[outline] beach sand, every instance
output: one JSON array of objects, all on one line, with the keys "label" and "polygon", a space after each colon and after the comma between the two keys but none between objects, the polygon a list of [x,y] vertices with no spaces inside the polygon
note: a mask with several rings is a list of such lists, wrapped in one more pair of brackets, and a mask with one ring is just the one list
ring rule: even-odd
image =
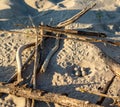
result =
[{"label": "beach sand", "polygon": [[[67,29],[75,29],[79,30],[88,31],[102,32],[106,34],[108,39],[116,40],[120,41],[120,1],[118,0],[58,0],[0,0],[0,30],[11,30],[28,33],[33,33],[32,29],[27,29],[28,26],[33,26],[28,16],[31,16],[35,25],[37,26],[41,23],[48,25],[55,26],[59,23],[71,17],[77,13],[81,10],[87,5],[91,2],[96,2],[96,6],[88,12],[75,22],[65,27]],[[75,90],[75,88],[79,87],[93,91],[100,92],[102,88],[104,88],[114,75],[110,68],[106,63],[103,56],[102,58],[100,54],[104,53],[115,60],[116,62],[120,63],[120,47],[102,43],[91,43],[72,40],[60,40],[60,46],[56,53],[55,53],[51,59],[48,67],[45,73],[38,73],[37,78],[37,88],[48,91],[58,93],[66,93],[69,97],[78,99],[82,100],[86,100],[92,103],[96,103],[99,97],[95,95],[81,93]],[[19,47],[24,44],[30,43],[35,41],[35,37],[30,35],[10,33],[1,32],[0,35],[0,82],[6,82],[17,70],[16,57],[16,52]],[[7,97],[0,99],[0,107],[25,107],[25,98],[17,97],[12,95],[8,95]],[[116,96],[120,95],[120,78],[116,76],[107,93],[109,95]],[[47,39],[43,45],[43,56],[43,61],[47,55],[54,45],[55,41],[54,39]],[[33,48],[24,51],[22,57],[24,62]],[[108,107],[113,102],[109,99],[105,99],[102,105]],[[46,103],[41,102],[37,102],[35,107],[49,107]],[[86,73],[81,74],[77,74],[75,71],[76,68],[81,73],[82,68]],[[52,107],[61,107],[60,105],[56,104],[51,104]],[[26,69],[32,70],[33,68],[33,64],[28,68]],[[68,37],[71,35],[67,35]]]}]

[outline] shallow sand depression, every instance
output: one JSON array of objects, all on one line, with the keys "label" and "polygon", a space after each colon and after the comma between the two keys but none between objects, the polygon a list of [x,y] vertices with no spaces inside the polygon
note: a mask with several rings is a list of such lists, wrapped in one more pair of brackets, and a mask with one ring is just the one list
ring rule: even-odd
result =
[{"label": "shallow sand depression", "polygon": [[[78,99],[88,101],[92,103],[96,103],[100,97],[92,94],[83,93],[76,91],[77,86],[78,87],[97,92],[101,92],[111,79],[113,78],[114,74],[110,66],[106,60],[105,60],[108,55],[116,61],[120,63],[120,47],[101,43],[93,43],[83,42],[75,40],[68,40],[60,40],[60,46],[56,53],[52,57],[50,61],[46,71],[43,73],[38,72],[37,79],[37,88],[43,90],[56,93],[63,94],[67,95],[69,97]],[[18,31],[23,33],[17,34],[13,33],[14,34],[2,32],[0,34],[0,82],[6,82],[17,70],[16,58],[15,57],[17,49],[22,45],[33,42],[35,41],[35,37],[28,35],[22,34],[30,32],[31,34],[35,32],[30,29],[25,29],[29,26],[33,26],[29,17],[31,16],[35,25],[37,26],[41,23],[47,25],[56,26],[60,22],[65,20],[71,17],[77,13],[82,9],[88,4],[89,4],[89,0],[70,0],[72,1],[66,0],[32,0],[34,1],[26,0],[0,0],[0,30],[14,30]],[[72,24],[66,26],[66,29],[74,29],[87,31],[91,31],[102,32],[107,34],[107,38],[120,41],[119,35],[120,37],[120,20],[119,22],[120,14],[120,0],[95,0],[97,4],[96,6],[84,15],[78,20]],[[7,107],[5,106],[12,107],[25,107],[25,99],[20,97],[10,95],[5,97],[1,97],[0,102],[0,106]],[[39,53],[42,54],[41,62],[42,64],[48,54],[55,44],[55,39],[48,38],[44,40],[42,52]],[[115,78],[107,93],[109,95],[116,96],[120,96],[120,85],[119,87],[120,80],[119,76]],[[24,62],[30,53],[33,48],[25,50],[22,56]],[[103,106],[108,107],[112,102],[112,100],[106,98],[102,104]],[[36,107],[48,107],[49,104],[43,102],[36,102]],[[33,70],[33,61],[26,68],[25,75],[29,75],[26,72]],[[49,105],[53,107],[62,107],[57,104],[51,104]],[[70,35],[65,35],[68,37]],[[103,55],[104,52],[106,56]]]}]

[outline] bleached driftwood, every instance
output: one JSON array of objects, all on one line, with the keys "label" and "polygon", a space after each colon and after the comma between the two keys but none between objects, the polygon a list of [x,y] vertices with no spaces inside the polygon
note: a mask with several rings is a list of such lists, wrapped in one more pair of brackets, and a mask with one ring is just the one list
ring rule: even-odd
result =
[{"label": "bleached driftwood", "polygon": [[[105,94],[97,92],[91,91],[84,89],[82,89],[78,87],[77,89],[76,87],[76,90],[82,92],[83,93],[87,93],[97,95],[103,98],[103,97],[112,99],[114,101],[113,104],[113,105],[120,105],[120,96],[112,96]],[[120,106],[118,106],[118,107],[119,107]]]},{"label": "bleached driftwood", "polygon": [[17,70],[18,72],[17,73],[18,77],[17,75],[17,80],[19,83],[22,79],[21,70],[22,72],[22,60],[21,55],[22,57],[21,53],[22,55],[23,50],[27,49],[27,48],[35,45],[35,43],[29,43],[31,44],[22,45],[22,46],[18,48],[16,55],[17,67],[18,67]]},{"label": "bleached driftwood", "polygon": [[[49,63],[50,60],[53,54],[58,50],[59,46],[59,39],[56,38],[56,40],[55,45],[49,53],[44,62],[42,66],[41,67],[40,72],[45,72]],[[57,37],[59,37],[58,33],[56,36]]]},{"label": "bleached driftwood", "polygon": [[80,18],[82,16],[96,5],[96,3],[93,3],[87,6],[78,13],[72,17],[58,24],[57,27],[64,27],[74,22]]},{"label": "bleached driftwood", "polygon": [[26,98],[28,98],[40,101],[50,102],[59,104],[63,106],[70,107],[102,107],[102,106],[94,104],[88,103],[85,101],[75,99],[67,97],[68,96],[53,93],[49,92],[42,91],[40,90],[36,90],[28,88],[22,87],[14,86],[14,84],[8,84],[0,83],[0,93],[5,93],[14,95]]}]

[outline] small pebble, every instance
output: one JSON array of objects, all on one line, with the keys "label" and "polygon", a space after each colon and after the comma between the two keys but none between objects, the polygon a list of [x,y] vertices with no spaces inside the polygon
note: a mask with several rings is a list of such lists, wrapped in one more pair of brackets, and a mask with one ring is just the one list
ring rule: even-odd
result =
[{"label": "small pebble", "polygon": [[80,71],[75,71],[75,76],[80,76]]},{"label": "small pebble", "polygon": [[14,103],[13,102],[12,107],[16,107],[16,104]]},{"label": "small pebble", "polygon": [[82,76],[86,76],[87,74],[86,70],[84,69],[86,68],[81,68]]},{"label": "small pebble", "polygon": [[89,101],[85,101],[85,104],[89,104],[90,102]]},{"label": "small pebble", "polygon": [[86,71],[82,71],[82,76],[86,76],[87,75]]},{"label": "small pebble", "polygon": [[73,69],[76,71],[79,69],[76,67]]}]

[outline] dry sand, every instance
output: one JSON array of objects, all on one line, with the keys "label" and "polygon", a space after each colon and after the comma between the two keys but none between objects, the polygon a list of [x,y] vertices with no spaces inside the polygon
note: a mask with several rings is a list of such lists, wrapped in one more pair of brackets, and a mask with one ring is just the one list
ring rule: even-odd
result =
[{"label": "dry sand", "polygon": [[[68,40],[60,40],[60,47],[58,51],[54,55],[51,60],[46,72],[42,74],[38,74],[37,79],[37,84],[38,88],[49,91],[59,93],[66,93],[69,97],[76,98],[82,100],[87,100],[95,104],[98,99],[98,96],[87,94],[80,93],[74,90],[78,87],[100,92],[99,88],[100,89],[104,87],[107,83],[114,75],[103,59],[102,60],[101,55],[102,51],[106,53],[106,54],[114,59],[118,62],[120,62],[120,47],[116,47],[109,45],[101,43],[96,43],[94,44],[90,43],[86,43],[78,41]],[[39,25],[41,22],[47,25],[56,26],[60,22],[65,20],[69,18],[90,3],[90,1],[88,0],[42,0],[0,0],[0,29],[5,30],[15,30],[25,32],[33,32],[23,27],[32,26],[28,16],[32,16],[35,25]],[[83,16],[76,22],[66,27],[70,29],[78,29],[88,31],[92,31],[103,32],[107,34],[109,38],[120,41],[120,0],[90,0],[97,3],[96,7]],[[4,33],[0,33],[0,81],[5,82],[15,73],[16,69],[16,61],[15,57],[16,51],[18,47],[24,44],[29,43],[35,39],[29,36],[29,37],[23,34],[8,34]],[[0,106],[7,107],[25,107],[25,99],[10,95],[0,100]],[[116,78],[108,91],[108,94],[113,96],[120,95],[120,78]],[[45,57],[53,46],[55,41],[52,39],[46,39],[44,46],[43,54],[44,52],[43,60]],[[76,76],[77,74],[74,69],[85,69],[86,73],[85,75],[83,72],[82,76]],[[42,102],[36,104],[36,107],[47,107],[48,105]],[[103,104],[106,107],[111,103],[111,99],[106,99]],[[23,59],[25,60],[30,50],[24,51]],[[55,107],[57,107],[60,105],[54,104]],[[22,24],[24,26],[16,26]]]}]

